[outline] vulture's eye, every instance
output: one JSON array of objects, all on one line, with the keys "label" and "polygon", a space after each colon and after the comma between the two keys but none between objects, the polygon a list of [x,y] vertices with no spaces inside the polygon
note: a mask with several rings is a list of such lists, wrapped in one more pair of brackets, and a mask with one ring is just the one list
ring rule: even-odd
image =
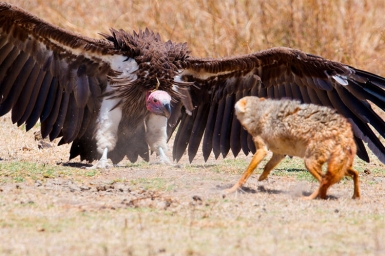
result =
[{"label": "vulture's eye", "polygon": [[153,99],[153,101],[155,104],[158,100],[157,99]]}]

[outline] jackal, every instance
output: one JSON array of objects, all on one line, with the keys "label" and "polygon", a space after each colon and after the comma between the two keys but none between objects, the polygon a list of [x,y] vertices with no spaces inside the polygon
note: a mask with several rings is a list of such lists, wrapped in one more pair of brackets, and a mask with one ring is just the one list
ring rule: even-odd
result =
[{"label": "jackal", "polygon": [[[357,150],[350,123],[333,109],[311,104],[302,104],[298,101],[288,100],[273,100],[255,97],[244,97],[236,103],[235,108],[236,116],[243,126],[252,136],[257,150],[242,177],[233,187],[227,190],[228,193],[235,191],[243,185],[263,158],[267,155],[268,149],[273,152],[273,156],[268,162],[259,178],[259,182],[266,179],[271,171],[286,155],[303,157],[307,170],[320,182],[320,187],[304,199],[313,199],[318,196],[326,200],[327,189],[346,175],[352,176],[354,183],[353,199],[360,198],[359,179],[358,173],[351,167]],[[323,175],[322,166],[326,161],[328,165],[327,171]]]}]

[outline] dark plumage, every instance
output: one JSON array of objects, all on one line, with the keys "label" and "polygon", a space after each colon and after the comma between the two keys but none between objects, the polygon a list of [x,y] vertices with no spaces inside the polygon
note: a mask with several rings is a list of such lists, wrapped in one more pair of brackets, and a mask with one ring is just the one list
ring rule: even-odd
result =
[{"label": "dark plumage", "polygon": [[372,109],[370,102],[385,110],[385,78],[336,62],[289,48],[275,48],[247,55],[218,59],[193,58],[185,45],[163,41],[158,34],[148,30],[130,33],[120,30],[111,29],[109,34],[102,34],[104,39],[91,39],[51,25],[19,8],[6,3],[0,3],[0,115],[12,111],[12,121],[20,125],[26,122],[28,131],[40,118],[42,135],[51,138],[61,137],[61,143],[72,143],[70,158],[80,155],[81,159],[92,161],[99,158],[105,148],[114,163],[120,162],[125,155],[132,161],[136,161],[139,155],[147,161],[150,142],[146,142],[146,128],[150,119],[151,112],[146,109],[146,94],[156,88],[167,92],[172,98],[172,113],[169,119],[168,136],[174,131],[175,125],[180,124],[173,147],[174,160],[179,160],[187,148],[190,161],[194,158],[201,142],[205,160],[213,152],[217,158],[221,153],[224,157],[231,151],[236,156],[242,150],[245,154],[256,151],[251,137],[240,125],[234,115],[234,103],[243,97],[249,95],[271,98],[294,98],[306,103],[313,103],[334,108],[351,122],[354,131],[359,157],[368,162],[369,158],[364,146],[364,141],[381,161],[385,163],[385,147],[371,129],[370,125],[381,135],[385,135],[385,123]]}]

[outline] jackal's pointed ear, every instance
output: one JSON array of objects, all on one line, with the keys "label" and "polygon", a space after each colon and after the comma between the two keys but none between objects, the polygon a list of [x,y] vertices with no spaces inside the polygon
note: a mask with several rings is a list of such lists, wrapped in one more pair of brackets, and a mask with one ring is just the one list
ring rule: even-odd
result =
[{"label": "jackal's pointed ear", "polygon": [[246,110],[246,98],[243,98],[241,99],[236,103],[235,108],[237,112],[239,112],[244,113]]}]

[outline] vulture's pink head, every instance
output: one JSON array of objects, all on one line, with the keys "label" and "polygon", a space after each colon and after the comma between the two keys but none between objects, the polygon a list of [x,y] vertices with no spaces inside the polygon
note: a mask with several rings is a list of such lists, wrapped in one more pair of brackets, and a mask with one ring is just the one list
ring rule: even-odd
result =
[{"label": "vulture's pink head", "polygon": [[170,117],[171,113],[171,96],[165,91],[159,90],[155,90],[157,91],[149,92],[147,93],[146,102],[146,106],[149,111],[153,113],[158,115],[162,115],[168,118]]}]

